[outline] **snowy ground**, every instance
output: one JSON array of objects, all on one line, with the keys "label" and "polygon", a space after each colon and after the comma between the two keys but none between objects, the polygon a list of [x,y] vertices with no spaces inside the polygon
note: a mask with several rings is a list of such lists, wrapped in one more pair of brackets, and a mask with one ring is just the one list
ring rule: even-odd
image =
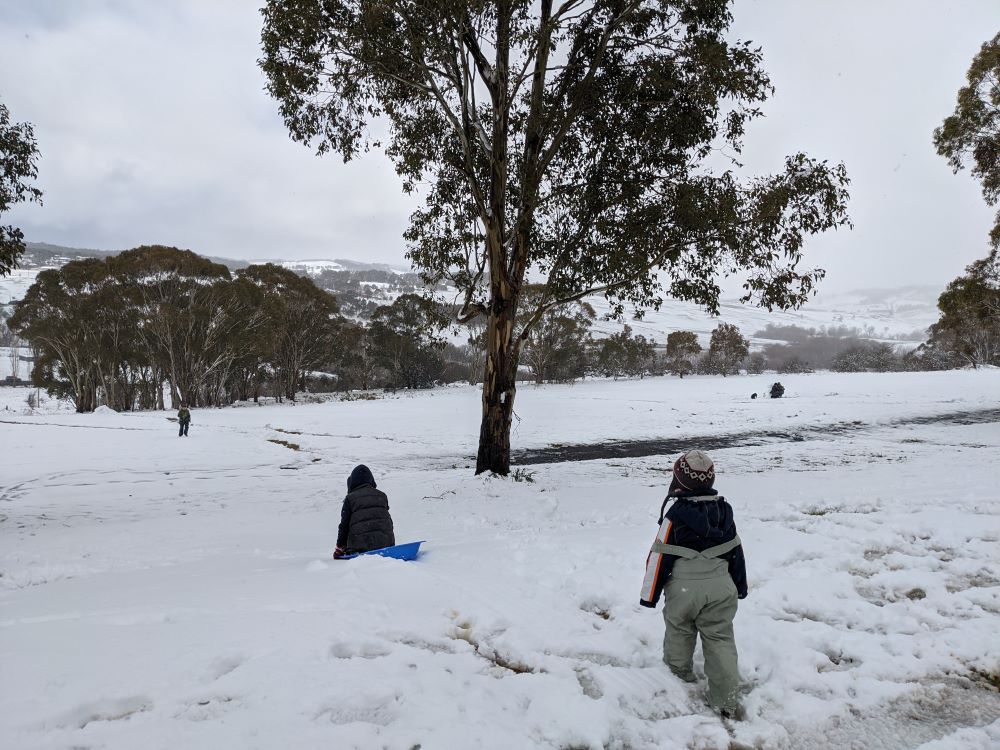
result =
[{"label": "snowy ground", "polygon": [[[1000,739],[1000,422],[960,420],[892,426],[893,419],[998,409],[1000,372],[782,376],[789,399],[752,401],[775,377],[653,379],[520,389],[514,447],[803,429],[807,439],[715,451],[719,488],[735,506],[752,586],[736,620],[748,721],[727,728],[705,708],[699,690],[673,679],[660,661],[661,616],[638,606],[638,592],[672,455],[530,466],[534,482],[474,478],[468,468],[478,426],[478,391],[459,387],[372,401],[196,411],[189,439],[180,440],[165,414],[76,414],[50,402],[26,415],[25,389],[0,389],[0,748],[80,748],[575,748],[997,748]],[[415,564],[370,557],[343,563],[330,561],[346,473],[364,460],[390,498],[399,540],[427,539],[426,553]],[[845,435],[822,437],[820,425],[857,421],[872,425]]]}]

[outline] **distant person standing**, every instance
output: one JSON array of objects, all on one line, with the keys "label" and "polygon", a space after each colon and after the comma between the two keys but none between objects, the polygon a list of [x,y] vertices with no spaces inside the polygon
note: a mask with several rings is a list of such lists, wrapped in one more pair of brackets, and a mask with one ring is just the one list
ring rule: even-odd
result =
[{"label": "distant person standing", "polygon": [[179,436],[187,436],[191,420],[191,414],[187,404],[182,402],[178,411],[179,431]]}]

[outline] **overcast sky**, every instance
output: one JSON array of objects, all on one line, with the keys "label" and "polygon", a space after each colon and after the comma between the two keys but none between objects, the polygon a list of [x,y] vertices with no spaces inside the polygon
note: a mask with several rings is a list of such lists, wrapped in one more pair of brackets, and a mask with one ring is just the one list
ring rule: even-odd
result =
[{"label": "overcast sky", "polygon": [[[16,120],[33,122],[42,155],[38,185],[45,191],[44,207],[20,207],[10,214],[30,240],[110,250],[157,242],[231,258],[350,258],[375,262],[404,263],[402,235],[413,204],[385,157],[375,153],[346,165],[336,156],[317,158],[309,148],[291,142],[258,70],[260,18],[255,0],[0,0],[0,96]],[[917,284],[944,285],[972,260],[985,255],[992,214],[968,172],[953,175],[931,145],[931,132],[952,109],[972,57],[1000,28],[999,0],[809,0],[736,0],[734,36],[759,42],[777,92],[747,136],[744,160],[752,172],[780,171],[784,155],[798,150],[847,165],[852,180],[850,213],[856,227],[810,241],[806,261],[829,270],[824,291]]]}]

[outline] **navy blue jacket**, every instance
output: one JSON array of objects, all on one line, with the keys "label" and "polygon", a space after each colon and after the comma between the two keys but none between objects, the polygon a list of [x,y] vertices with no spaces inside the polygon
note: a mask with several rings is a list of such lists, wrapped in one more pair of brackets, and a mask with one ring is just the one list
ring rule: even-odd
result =
[{"label": "navy blue jacket", "polygon": [[[681,493],[667,498],[667,503],[673,496],[675,500],[663,516],[672,523],[665,543],[700,551],[722,544],[736,537],[737,533],[732,506],[714,490]],[[744,552],[741,545],[719,557],[727,562],[729,573],[737,589],[738,596],[741,600],[747,596],[748,590]],[[665,554],[653,588],[653,595],[650,600],[640,602],[643,606],[654,607],[678,557]],[[709,495],[716,495],[715,499],[709,500],[703,499]],[[693,497],[702,498],[696,501]]]}]

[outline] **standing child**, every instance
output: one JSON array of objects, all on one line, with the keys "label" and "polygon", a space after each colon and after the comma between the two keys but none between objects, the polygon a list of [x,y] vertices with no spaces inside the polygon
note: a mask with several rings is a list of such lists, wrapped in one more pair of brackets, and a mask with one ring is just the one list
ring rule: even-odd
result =
[{"label": "standing child", "polygon": [[178,411],[179,431],[179,436],[187,436],[191,420],[191,414],[187,404],[182,402]]},{"label": "standing child", "polygon": [[377,489],[375,480],[367,465],[356,466],[347,481],[348,493],[343,502],[341,517],[336,546],[333,557],[338,559],[344,556],[395,546],[393,524],[389,511],[387,496]]},{"label": "standing child", "polygon": [[[747,597],[745,559],[730,505],[713,489],[715,470],[713,462],[704,452],[693,449],[675,461],[669,493],[661,508],[660,527],[648,557],[640,604],[654,608],[662,591],[665,596],[664,615],[665,627],[663,660],[675,675],[688,682],[694,682],[693,659],[697,635],[701,638],[710,705],[725,718],[742,718],[742,709],[738,700],[739,672],[733,625],[738,600]],[[667,502],[674,503],[664,512]]]}]

